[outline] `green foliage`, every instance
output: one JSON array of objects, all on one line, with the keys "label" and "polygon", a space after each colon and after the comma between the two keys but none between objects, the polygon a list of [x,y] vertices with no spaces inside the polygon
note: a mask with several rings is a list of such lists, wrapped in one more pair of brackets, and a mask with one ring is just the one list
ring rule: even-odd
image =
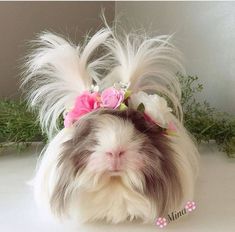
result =
[{"label": "green foliage", "polygon": [[209,142],[209,140],[215,140],[221,150],[224,151],[231,157],[235,155],[235,117],[230,115],[226,113],[219,112],[214,108],[210,106],[208,102],[205,101],[201,103],[196,100],[196,96],[203,90],[203,86],[198,81],[198,76],[186,76],[178,75],[181,83],[182,89],[182,103],[184,114],[184,124],[187,129],[192,133],[199,143],[203,141]]},{"label": "green foliage", "polygon": [[12,146],[12,143],[16,145],[18,149],[22,149],[26,147],[30,142],[39,141],[45,141],[46,139],[45,135],[42,134],[39,124],[35,115],[31,112],[27,110],[27,104],[23,101],[5,100],[1,100],[0,103],[0,148],[4,148],[6,146],[10,143]]},{"label": "green foliage", "polygon": [[[186,76],[178,75],[182,86],[182,103],[184,114],[184,122],[185,126],[193,135],[199,143],[203,141],[209,142],[211,140],[215,140],[221,150],[225,151],[230,157],[235,156],[235,118],[225,113],[218,112],[215,108],[211,107],[207,102],[200,102],[196,100],[196,96],[203,90],[203,86],[198,81],[198,77],[192,76]],[[6,146],[11,142],[17,145],[17,148],[22,149],[29,143],[35,141],[47,141],[46,134],[42,134],[37,118],[35,114],[27,110],[27,106],[24,101],[4,100],[0,100],[0,148]],[[62,128],[63,122],[62,117],[58,121],[60,127]]]}]

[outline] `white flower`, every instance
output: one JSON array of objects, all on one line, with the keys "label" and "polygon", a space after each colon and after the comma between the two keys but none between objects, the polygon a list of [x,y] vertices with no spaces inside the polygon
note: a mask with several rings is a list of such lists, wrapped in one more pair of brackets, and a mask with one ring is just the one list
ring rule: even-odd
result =
[{"label": "white flower", "polygon": [[168,122],[167,121],[167,115],[173,110],[167,106],[167,101],[163,98],[156,94],[152,95],[148,95],[148,94],[142,91],[139,92],[130,96],[129,104],[131,108],[136,109],[137,109],[140,104],[143,103],[145,108],[145,111],[144,111],[152,120],[158,124],[163,127],[166,127]]}]

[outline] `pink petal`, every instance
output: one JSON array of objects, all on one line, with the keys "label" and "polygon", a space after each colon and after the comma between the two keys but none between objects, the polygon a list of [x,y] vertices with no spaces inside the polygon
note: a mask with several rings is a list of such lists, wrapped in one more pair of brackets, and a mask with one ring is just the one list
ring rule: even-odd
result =
[{"label": "pink petal", "polygon": [[168,125],[168,129],[167,127],[168,130],[176,132],[177,130],[177,128],[173,122],[171,121]]}]

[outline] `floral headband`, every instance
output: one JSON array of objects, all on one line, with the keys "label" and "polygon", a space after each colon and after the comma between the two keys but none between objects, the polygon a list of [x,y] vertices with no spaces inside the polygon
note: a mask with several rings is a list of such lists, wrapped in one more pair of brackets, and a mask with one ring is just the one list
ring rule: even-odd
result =
[{"label": "floral headband", "polygon": [[130,107],[130,108],[135,109],[144,113],[145,119],[149,121],[158,125],[166,130],[167,134],[175,135],[176,131],[176,127],[173,122],[166,122],[167,114],[173,110],[168,107],[165,99],[156,94],[150,95],[142,91],[132,94],[130,90],[128,90],[129,84],[117,83],[112,87],[110,87],[99,93],[98,86],[93,87],[91,91],[85,91],[80,95],[76,98],[74,107],[64,116],[64,125],[66,128],[71,127],[73,123],[86,114],[91,112],[100,108],[113,109],[124,110]]}]

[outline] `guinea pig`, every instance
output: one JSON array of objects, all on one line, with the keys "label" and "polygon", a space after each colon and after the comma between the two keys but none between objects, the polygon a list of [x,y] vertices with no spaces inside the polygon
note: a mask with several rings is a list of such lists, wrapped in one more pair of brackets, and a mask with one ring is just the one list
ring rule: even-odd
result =
[{"label": "guinea pig", "polygon": [[[181,63],[181,54],[170,42],[171,36],[160,36],[150,37],[133,33],[118,35],[113,29],[106,27],[97,32],[82,45],[75,45],[60,36],[47,32],[42,33],[34,42],[35,47],[30,55],[26,57],[26,67],[22,85],[26,88],[28,101],[32,108],[37,110],[42,129],[48,135],[49,141],[42,153],[33,183],[35,199],[39,207],[46,208],[54,215],[60,218],[67,217],[75,218],[82,222],[86,222],[104,220],[111,223],[117,223],[129,220],[139,219],[146,223],[152,223],[157,217],[164,216],[173,211],[180,209],[188,200],[193,200],[194,188],[198,170],[198,152],[192,138],[183,126],[182,119],[182,108],[180,103],[181,91],[176,72],[185,72]],[[64,125],[62,129],[57,124],[64,116]]]}]

